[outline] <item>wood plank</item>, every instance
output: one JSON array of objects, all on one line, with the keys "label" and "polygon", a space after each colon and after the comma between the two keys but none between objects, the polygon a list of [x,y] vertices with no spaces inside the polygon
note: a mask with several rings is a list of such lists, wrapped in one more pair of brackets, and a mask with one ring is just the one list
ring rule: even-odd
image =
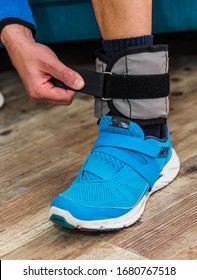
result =
[{"label": "wood plank", "polygon": [[[47,216],[39,215],[44,210],[48,215],[48,208],[53,198],[68,187],[77,175],[77,172],[85,159],[84,153],[88,147],[88,141],[83,141],[84,137],[81,137],[82,143],[77,140],[74,130],[72,128],[72,122],[70,121],[70,128],[68,126],[66,135],[58,132],[56,121],[61,125],[63,125],[62,119],[64,112],[62,108],[55,108],[55,112],[51,114],[51,121],[49,117],[52,133],[46,128],[43,129],[43,124],[46,120],[43,114],[37,114],[35,118],[27,120],[21,120],[18,124],[18,130],[0,139],[4,148],[1,155],[4,159],[4,163],[1,167],[1,187],[1,203],[0,207],[1,215],[1,235],[3,234],[1,249],[2,254],[11,250],[20,244],[31,240],[30,236],[33,236],[32,227],[32,217],[35,224],[33,228],[36,232],[35,236],[37,236],[37,232],[42,232],[43,226],[48,220]],[[90,145],[92,145],[92,131],[87,125],[88,131],[85,136],[91,138]],[[23,131],[23,145],[21,145],[21,139],[17,142],[13,140],[20,138],[21,131]],[[82,154],[71,152],[76,147],[77,150],[82,150]],[[61,116],[60,120],[53,121],[55,115]],[[10,233],[16,233],[15,237],[11,238]],[[15,154],[13,150],[14,146],[18,146]],[[53,137],[57,133],[60,137]],[[84,126],[86,124],[81,117]],[[11,150],[13,152],[11,158],[10,155]],[[20,242],[19,236],[23,236]],[[64,170],[69,166],[68,171]],[[76,130],[78,128],[75,122]],[[77,123],[79,127],[81,123]],[[8,129],[12,129],[11,125]],[[59,144],[57,145],[54,140]]]},{"label": "wood plank", "polygon": [[85,233],[80,233],[76,231],[70,230],[64,230],[57,226],[51,226],[49,230],[45,231],[41,236],[35,236],[33,240],[25,244],[21,247],[19,247],[14,250],[9,252],[9,254],[2,256],[1,259],[50,259],[75,259],[81,255],[81,254],[89,249],[89,247],[97,243],[99,238],[96,236],[92,236],[91,238]]},{"label": "wood plank", "polygon": [[94,244],[80,256],[76,259],[81,260],[128,260],[142,260],[146,259],[144,257],[137,254],[131,250],[126,250],[114,245],[107,242],[101,241],[103,242],[98,242],[95,244]]}]

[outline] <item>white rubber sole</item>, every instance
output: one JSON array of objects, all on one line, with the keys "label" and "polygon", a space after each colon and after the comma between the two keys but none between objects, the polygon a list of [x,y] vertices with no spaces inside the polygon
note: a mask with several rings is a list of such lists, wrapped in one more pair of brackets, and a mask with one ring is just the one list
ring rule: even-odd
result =
[{"label": "white rubber sole", "polygon": [[118,218],[115,218],[103,220],[89,221],[81,220],[77,219],[71,215],[68,211],[63,210],[53,206],[50,210],[50,218],[53,214],[63,218],[68,224],[75,228],[86,230],[97,230],[101,231],[121,229],[122,228],[127,227],[133,224],[140,218],[144,211],[148,199],[151,194],[161,189],[166,186],[175,179],[180,169],[180,162],[176,153],[172,148],[172,155],[170,159],[161,172],[160,177],[156,182],[153,187],[151,191],[146,194],[141,200],[136,207],[135,207],[130,211],[124,215]]}]

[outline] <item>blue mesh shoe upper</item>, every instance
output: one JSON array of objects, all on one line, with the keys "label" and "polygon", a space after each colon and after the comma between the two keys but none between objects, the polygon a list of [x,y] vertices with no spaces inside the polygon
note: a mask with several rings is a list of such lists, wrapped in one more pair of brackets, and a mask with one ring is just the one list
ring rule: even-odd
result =
[{"label": "blue mesh shoe upper", "polygon": [[[106,218],[116,217],[124,214],[137,205],[142,198],[152,187],[159,177],[160,171],[166,163],[171,155],[171,147],[169,138],[165,141],[161,141],[157,139],[144,139],[144,134],[141,128],[135,123],[130,121],[109,116],[105,116],[100,120],[99,127],[99,135],[95,145],[92,150],[89,156],[82,167],[76,179],[69,188],[53,201],[52,205],[68,211],[76,218],[86,220],[96,220]],[[168,152],[165,155],[163,152],[164,150]]]}]

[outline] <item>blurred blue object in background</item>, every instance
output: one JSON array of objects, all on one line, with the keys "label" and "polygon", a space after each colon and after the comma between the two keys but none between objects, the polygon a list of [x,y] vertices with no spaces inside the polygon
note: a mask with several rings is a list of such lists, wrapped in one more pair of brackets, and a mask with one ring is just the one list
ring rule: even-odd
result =
[{"label": "blurred blue object in background", "polygon": [[[91,2],[90,0],[29,0],[37,26],[37,32],[36,37],[39,42],[46,43],[55,43],[67,41],[92,40],[101,38],[98,26],[94,14]],[[153,34],[192,30],[197,30],[197,0],[153,0]]]}]

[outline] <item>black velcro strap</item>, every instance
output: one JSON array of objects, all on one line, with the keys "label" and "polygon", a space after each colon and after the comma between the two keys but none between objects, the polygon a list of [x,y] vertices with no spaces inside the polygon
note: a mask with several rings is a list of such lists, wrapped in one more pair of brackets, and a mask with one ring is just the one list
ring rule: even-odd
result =
[{"label": "black velcro strap", "polygon": [[[168,96],[169,92],[169,74],[149,75],[119,75],[112,73],[99,73],[92,71],[81,69],[76,68],[72,70],[74,70],[80,74],[85,82],[85,87],[78,91],[86,94],[105,99],[146,99],[159,98]],[[52,78],[51,81],[55,86],[66,89],[71,89],[59,80]]]},{"label": "black velcro strap", "polygon": [[55,78],[52,78],[51,81],[56,87],[60,87],[60,88],[72,90],[94,96],[95,97],[100,97],[100,99],[103,95],[104,85],[104,79],[105,77],[103,73],[99,73],[94,71],[86,70],[78,68],[71,68],[75,71],[81,75],[85,82],[85,86],[80,90],[75,90],[69,87],[62,82]]},{"label": "black velcro strap", "polygon": [[159,98],[168,96],[170,88],[169,85],[169,74],[147,75],[118,75],[115,74],[111,75],[107,75],[105,82],[105,98],[111,98],[134,99],[140,99]]}]

